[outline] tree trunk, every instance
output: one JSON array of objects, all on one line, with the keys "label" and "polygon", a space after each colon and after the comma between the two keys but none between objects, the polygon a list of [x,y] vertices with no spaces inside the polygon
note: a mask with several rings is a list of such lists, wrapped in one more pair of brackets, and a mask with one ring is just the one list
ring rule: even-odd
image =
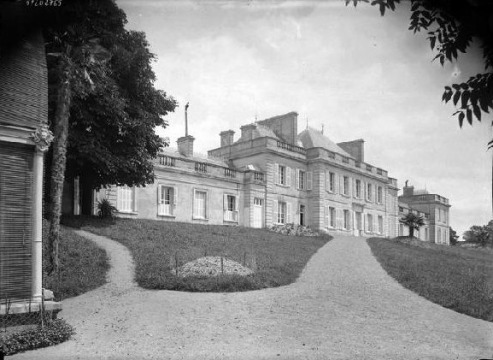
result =
[{"label": "tree trunk", "polygon": [[58,272],[59,265],[58,252],[59,242],[60,222],[63,187],[65,176],[67,143],[70,107],[71,103],[71,94],[72,64],[68,55],[70,52],[70,46],[67,46],[63,55],[60,59],[59,70],[60,81],[58,89],[56,110],[54,120],[53,160],[52,158],[50,198],[51,210],[49,215],[50,227],[48,240],[49,262],[48,270],[49,274]]},{"label": "tree trunk", "polygon": [[414,236],[414,227],[410,226],[409,227],[409,237],[412,239]]}]

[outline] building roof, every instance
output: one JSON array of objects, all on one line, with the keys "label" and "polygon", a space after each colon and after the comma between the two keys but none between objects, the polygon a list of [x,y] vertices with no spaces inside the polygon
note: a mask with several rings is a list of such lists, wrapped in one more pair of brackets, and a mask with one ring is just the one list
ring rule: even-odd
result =
[{"label": "building roof", "polygon": [[48,114],[48,90],[47,69],[43,38],[40,32],[35,32],[23,38],[10,52],[1,55],[0,62],[0,124],[12,125],[36,129],[40,123],[46,123]]},{"label": "building roof", "polygon": [[165,155],[176,158],[181,159],[185,159],[209,164],[214,165],[225,167],[230,167],[227,161],[223,159],[216,158],[210,157],[204,154],[199,153],[195,153],[190,157],[185,156],[179,153],[178,149],[171,147],[165,147],[160,150],[159,155]]},{"label": "building roof", "polygon": [[298,135],[298,139],[301,143],[303,147],[307,149],[319,147],[342,155],[347,157],[354,158],[326,136],[321,133],[321,132],[310,127],[309,127]]}]

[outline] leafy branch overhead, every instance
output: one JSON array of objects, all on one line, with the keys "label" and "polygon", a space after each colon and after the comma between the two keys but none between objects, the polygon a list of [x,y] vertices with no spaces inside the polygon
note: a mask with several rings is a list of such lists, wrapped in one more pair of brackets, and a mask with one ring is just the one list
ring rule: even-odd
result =
[{"label": "leafy branch overhead", "polygon": [[[493,62],[493,23],[492,19],[493,1],[488,1],[412,0],[411,1],[411,12],[409,29],[415,33],[427,30],[428,39],[431,49],[437,52],[433,60],[438,60],[443,67],[446,61],[451,62],[456,61],[460,53],[465,53],[475,38],[481,47],[486,71],[471,77],[465,82],[446,86],[441,100],[447,103],[451,100],[458,110],[453,113],[462,128],[465,119],[472,126],[474,118],[479,121],[493,108],[493,80],[492,76]],[[401,0],[373,0],[370,5],[378,6],[382,17],[388,9],[393,11]],[[355,7],[360,2],[370,2],[367,0],[346,0],[346,5],[353,3]],[[488,143],[489,148],[493,148],[493,140]]]}]

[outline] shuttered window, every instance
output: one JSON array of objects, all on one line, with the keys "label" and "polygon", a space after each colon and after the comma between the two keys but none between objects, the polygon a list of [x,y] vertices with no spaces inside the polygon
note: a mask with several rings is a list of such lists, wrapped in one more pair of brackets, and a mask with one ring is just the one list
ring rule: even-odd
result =
[{"label": "shuttered window", "polygon": [[32,179],[33,157],[34,148],[28,146],[0,143],[0,301],[7,299],[26,299],[31,297],[31,278],[32,268],[31,257],[32,235],[32,202],[33,192]]}]

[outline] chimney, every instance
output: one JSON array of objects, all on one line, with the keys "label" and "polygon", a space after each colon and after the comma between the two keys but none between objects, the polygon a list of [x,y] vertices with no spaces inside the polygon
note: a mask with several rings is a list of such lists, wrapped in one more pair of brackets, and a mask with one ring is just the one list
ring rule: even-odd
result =
[{"label": "chimney", "polygon": [[232,145],[234,141],[234,133],[236,133],[232,130],[228,130],[220,133],[220,146],[222,147]]},{"label": "chimney", "polygon": [[364,162],[364,140],[362,139],[359,139],[355,140],[336,144],[348,153],[358,161],[360,162]]},{"label": "chimney", "polygon": [[257,129],[256,128],[256,124],[248,124],[240,127],[241,133],[241,140],[244,141],[248,141],[253,139],[253,130]]},{"label": "chimney", "polygon": [[408,180],[406,180],[405,183],[405,185],[403,189],[403,196],[405,197],[409,197],[414,195],[414,186],[408,186]]},{"label": "chimney", "polygon": [[192,157],[193,155],[193,147],[194,137],[190,135],[186,135],[188,136],[181,137],[177,139],[178,150],[181,155],[188,157]]}]

